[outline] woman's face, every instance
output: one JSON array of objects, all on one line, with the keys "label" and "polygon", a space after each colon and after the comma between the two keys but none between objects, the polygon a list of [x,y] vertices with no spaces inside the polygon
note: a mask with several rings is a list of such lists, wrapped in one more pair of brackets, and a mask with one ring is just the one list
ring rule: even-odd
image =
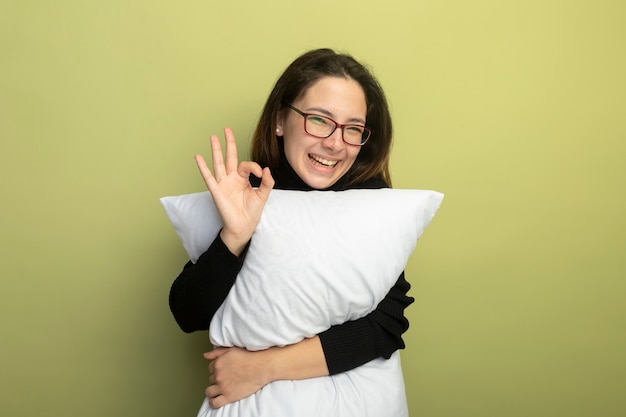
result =
[{"label": "woman's face", "polygon": [[[327,138],[318,138],[307,133],[304,128],[304,117],[291,109],[285,109],[277,122],[277,134],[283,136],[285,154],[288,162],[302,180],[314,189],[325,189],[336,183],[353,166],[361,147],[348,144],[342,140],[342,129],[338,128]],[[358,124],[365,125],[367,112],[365,95],[360,85],[354,79],[327,76],[314,83],[291,104],[302,112],[326,116],[341,124]]]}]

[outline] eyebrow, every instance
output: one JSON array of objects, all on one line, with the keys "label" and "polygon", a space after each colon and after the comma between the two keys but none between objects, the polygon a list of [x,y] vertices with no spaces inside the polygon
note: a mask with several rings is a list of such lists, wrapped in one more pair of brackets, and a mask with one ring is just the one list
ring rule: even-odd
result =
[{"label": "eyebrow", "polygon": [[[331,118],[335,117],[331,112],[325,109],[317,107],[313,107],[311,108],[307,108],[306,110],[307,112],[312,111],[318,112]],[[349,120],[348,118],[348,123],[360,123],[364,125],[366,124],[364,119],[359,118],[350,118]]]}]

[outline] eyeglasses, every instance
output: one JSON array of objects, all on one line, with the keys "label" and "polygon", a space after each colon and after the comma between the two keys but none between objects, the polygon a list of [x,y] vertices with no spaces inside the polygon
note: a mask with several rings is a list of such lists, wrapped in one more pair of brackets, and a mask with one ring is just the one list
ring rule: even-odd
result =
[{"label": "eyeglasses", "polygon": [[327,138],[331,136],[338,127],[342,130],[342,138],[345,143],[352,145],[361,146],[365,144],[371,136],[372,130],[363,126],[355,124],[341,124],[328,117],[316,114],[305,113],[291,105],[287,105],[287,107],[304,117],[304,128],[306,133],[319,138]]}]

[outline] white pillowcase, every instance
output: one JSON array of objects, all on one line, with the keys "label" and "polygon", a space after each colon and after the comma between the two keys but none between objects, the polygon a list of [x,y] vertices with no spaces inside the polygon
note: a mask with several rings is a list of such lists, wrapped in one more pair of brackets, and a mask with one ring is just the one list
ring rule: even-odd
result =
[{"label": "white pillowcase", "polygon": [[[375,308],[394,284],[405,267],[417,241],[441,204],[444,195],[434,191],[416,190],[377,189],[373,190],[323,191],[297,191],[273,190],[254,233],[244,264],[230,293],[211,321],[210,338],[214,346],[240,346],[252,351],[295,343],[319,333],[334,325],[365,316]],[[331,416],[406,415],[406,405],[398,352],[389,360],[380,359],[340,375],[301,381],[278,381],[270,384],[252,396],[218,410],[212,410],[206,402],[199,413],[203,416],[225,416],[254,417],[263,409],[262,415],[283,416]],[[185,248],[193,262],[207,249],[223,225],[209,192],[160,199]]]}]

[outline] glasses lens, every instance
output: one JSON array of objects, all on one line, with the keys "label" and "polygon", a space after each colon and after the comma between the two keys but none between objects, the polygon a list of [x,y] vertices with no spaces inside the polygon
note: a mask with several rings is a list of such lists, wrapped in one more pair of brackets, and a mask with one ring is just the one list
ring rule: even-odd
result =
[{"label": "glasses lens", "polygon": [[343,139],[348,143],[352,144],[359,145],[365,142],[366,138],[366,128],[356,125],[349,125],[344,127],[343,134]]},{"label": "glasses lens", "polygon": [[325,117],[316,115],[310,115],[306,117],[306,131],[310,134],[314,136],[323,137],[327,137],[333,132],[335,128],[335,124],[329,119]]}]

